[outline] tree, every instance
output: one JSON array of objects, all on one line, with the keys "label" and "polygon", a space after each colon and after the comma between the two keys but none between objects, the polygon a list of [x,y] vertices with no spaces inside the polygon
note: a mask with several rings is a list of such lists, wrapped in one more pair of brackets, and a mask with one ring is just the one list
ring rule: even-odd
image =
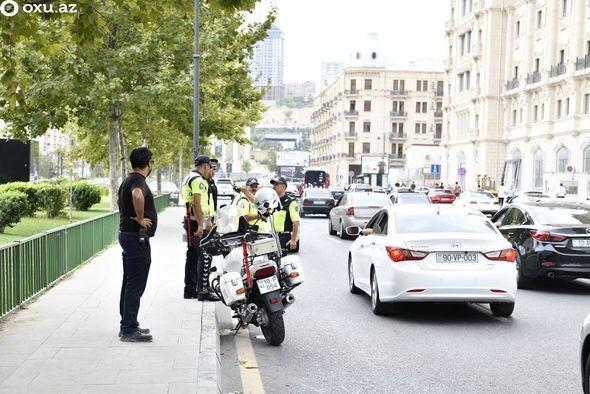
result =
[{"label": "tree", "polygon": [[[78,13],[73,15],[57,14],[39,15],[19,13],[15,17],[0,19],[0,66],[5,70],[0,79],[3,98],[0,102],[0,119],[4,120],[11,135],[24,140],[44,134],[49,127],[63,128],[67,124],[73,124],[72,131],[78,142],[74,153],[93,164],[103,164],[108,160],[111,188],[111,207],[115,206],[118,175],[127,172],[128,146],[138,146],[146,142],[163,165],[184,156],[189,162],[192,133],[192,29],[193,7],[191,2],[163,3],[140,0],[107,0],[99,2],[78,0]],[[200,125],[202,132],[200,145],[205,145],[212,134],[222,139],[246,142],[243,130],[261,118],[260,93],[255,90],[248,74],[248,61],[255,43],[264,37],[274,18],[273,12],[261,23],[244,26],[244,10],[251,10],[258,0],[203,0],[201,11],[201,104]]]},{"label": "tree", "polygon": [[268,154],[268,159],[267,164],[266,164],[270,172],[276,172],[277,168],[276,159],[277,161],[277,156],[276,151],[269,151]]},{"label": "tree", "polygon": [[252,169],[252,163],[248,160],[244,160],[242,164],[242,171],[247,173],[251,171]]}]

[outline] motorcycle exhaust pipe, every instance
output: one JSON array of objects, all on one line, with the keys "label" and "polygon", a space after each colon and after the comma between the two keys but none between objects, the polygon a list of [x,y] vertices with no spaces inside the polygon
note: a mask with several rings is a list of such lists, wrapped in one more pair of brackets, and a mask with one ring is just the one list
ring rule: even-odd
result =
[{"label": "motorcycle exhaust pipe", "polygon": [[283,308],[286,308],[291,305],[295,302],[295,298],[293,294],[292,293],[288,293],[282,300]]},{"label": "motorcycle exhaust pipe", "polygon": [[244,313],[242,315],[242,321],[246,323],[249,323],[257,312],[258,312],[258,308],[256,304],[252,303],[251,303],[246,306]]},{"label": "motorcycle exhaust pipe", "polygon": [[547,275],[547,276],[549,279],[553,279],[555,276],[556,275],[552,272],[549,272]]}]

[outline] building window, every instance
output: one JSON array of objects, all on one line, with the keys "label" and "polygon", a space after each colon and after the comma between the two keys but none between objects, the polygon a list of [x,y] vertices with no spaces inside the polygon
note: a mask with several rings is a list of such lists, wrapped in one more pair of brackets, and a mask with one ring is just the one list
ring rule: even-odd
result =
[{"label": "building window", "polygon": [[363,132],[370,132],[371,130],[371,123],[369,122],[363,122]]},{"label": "building window", "polygon": [[535,72],[537,72],[538,73],[540,69],[540,60],[541,59],[537,58],[535,60]]},{"label": "building window", "polygon": [[570,102],[570,98],[566,98],[565,109],[565,116],[569,116]]},{"label": "building window", "polygon": [[365,143],[367,142],[363,143],[362,148],[362,153],[370,153],[370,143]]},{"label": "building window", "polygon": [[471,31],[469,31],[465,33],[465,51],[466,53],[470,53],[471,51]]},{"label": "building window", "polygon": [[519,123],[522,123],[523,117],[523,111],[522,107],[519,111]]},{"label": "building window", "polygon": [[438,123],[436,124],[435,135],[434,139],[441,139],[442,137],[442,123]]},{"label": "building window", "polygon": [[417,80],[416,83],[416,89],[417,91],[421,91],[422,90],[421,87],[421,80]]},{"label": "building window", "polygon": [[538,10],[537,13],[537,27],[538,29],[542,28],[543,24],[543,15],[542,10]]},{"label": "building window", "polygon": [[370,79],[365,79],[364,82],[364,89],[367,90],[372,90],[372,80]]},{"label": "building window", "polygon": [[514,69],[514,79],[517,79],[518,77],[518,66],[515,66]]},{"label": "building window", "polygon": [[427,80],[423,80],[422,83],[422,89],[424,92],[428,91],[428,89],[427,84],[428,84]]},{"label": "building window", "polygon": [[462,57],[465,53],[466,42],[466,38],[465,34],[463,34],[459,36],[460,44],[460,54]]},{"label": "building window", "polygon": [[349,122],[349,132],[350,134],[354,134],[355,132],[355,128],[356,122]]},{"label": "building window", "polygon": [[517,21],[516,23],[515,36],[518,38],[520,35],[520,21]]},{"label": "building window", "polygon": [[427,102],[422,102],[422,113],[427,113]]},{"label": "building window", "polygon": [[563,17],[567,16],[567,11],[568,1],[566,0],[562,0],[562,11],[561,16]]},{"label": "building window", "polygon": [[569,160],[569,152],[567,148],[566,147],[562,147],[558,150],[557,155],[557,172],[559,172],[563,173],[567,171],[567,168]]},{"label": "building window", "polygon": [[356,79],[351,79],[350,83],[350,87],[351,93],[356,93]]},{"label": "building window", "polygon": [[517,111],[515,108],[512,112],[512,126],[515,126],[516,125],[517,117]]},{"label": "building window", "polygon": [[371,110],[371,101],[366,100],[365,102],[364,100],[364,111],[366,112],[370,112]]},{"label": "building window", "polygon": [[396,134],[398,129],[397,124],[398,123],[392,123],[392,133]]},{"label": "building window", "polygon": [[464,87],[464,82],[463,84],[464,74],[462,73],[460,74],[458,74],[458,89],[460,92],[463,91]]},{"label": "building window", "polygon": [[560,99],[558,100],[557,101],[557,118],[561,118],[562,116],[562,100]]},{"label": "building window", "polygon": [[533,108],[533,122],[537,122],[538,120],[538,105],[534,105]]},{"label": "building window", "polygon": [[585,148],[583,152],[583,164],[584,168],[583,169],[586,174],[590,174],[590,146],[589,146]]},{"label": "building window", "polygon": [[420,123],[415,123],[415,134],[420,134]]},{"label": "building window", "polygon": [[356,101],[354,100],[350,100],[349,103],[349,110],[351,111],[355,111],[356,107]]},{"label": "building window", "polygon": [[543,176],[544,168],[543,157],[543,153],[541,149],[537,149],[533,156],[533,187],[536,189],[542,189],[543,185]]},{"label": "building window", "polygon": [[586,93],[588,94],[584,94],[584,114],[589,114],[590,112],[590,94]]},{"label": "building window", "polygon": [[394,80],[393,83],[393,90],[396,91],[404,91],[405,89],[405,80]]},{"label": "building window", "polygon": [[354,157],[355,153],[355,143],[351,142],[348,145],[348,156],[353,157]]},{"label": "building window", "polygon": [[421,104],[420,102],[416,102],[416,113],[420,113],[421,111]]},{"label": "building window", "polygon": [[426,125],[426,123],[422,123],[421,127],[422,129],[422,134],[426,134],[427,123]]},{"label": "building window", "polygon": [[559,52],[559,64],[564,64],[565,62],[565,50],[563,49],[562,48]]},{"label": "building window", "polygon": [[541,106],[541,111],[540,120],[544,120],[544,107],[545,109],[544,102]]},{"label": "building window", "polygon": [[590,55],[590,40],[588,41],[586,41],[586,55]]},{"label": "building window", "polygon": [[465,90],[469,90],[470,88],[470,71],[466,71],[465,74]]}]

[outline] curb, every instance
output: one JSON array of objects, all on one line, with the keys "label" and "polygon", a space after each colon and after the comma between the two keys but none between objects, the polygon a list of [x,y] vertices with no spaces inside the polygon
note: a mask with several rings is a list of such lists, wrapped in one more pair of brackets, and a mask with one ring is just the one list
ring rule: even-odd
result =
[{"label": "curb", "polygon": [[217,327],[215,311],[215,303],[211,302],[202,302],[201,315],[201,334],[199,346],[197,387],[197,393],[221,393],[221,388],[219,384],[220,368],[220,360],[218,355],[220,346],[219,339],[217,332]]}]

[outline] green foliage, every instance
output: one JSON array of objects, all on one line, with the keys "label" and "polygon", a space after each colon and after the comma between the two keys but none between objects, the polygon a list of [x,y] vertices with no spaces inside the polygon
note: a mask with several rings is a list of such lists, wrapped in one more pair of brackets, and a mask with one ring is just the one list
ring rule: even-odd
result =
[{"label": "green foliage", "polygon": [[65,208],[66,204],[66,191],[63,186],[55,184],[39,184],[39,196],[40,204],[41,208],[45,210],[48,218],[53,218],[58,216],[61,211]]},{"label": "green foliage", "polygon": [[71,193],[71,200],[72,204],[77,210],[82,211],[86,211],[92,206],[101,202],[101,187],[83,181],[79,181],[70,183],[68,191]]},{"label": "green foliage", "polygon": [[268,154],[268,159],[267,164],[266,164],[270,172],[276,172],[277,166],[276,162],[277,158],[277,156],[276,151],[269,151]]},{"label": "green foliage", "polygon": [[10,191],[14,191],[22,193],[26,195],[27,201],[26,207],[23,208],[22,216],[33,217],[35,213],[40,207],[39,195],[39,191],[37,185],[29,182],[13,182],[1,185],[0,186],[0,193],[2,193]]},{"label": "green foliage", "polygon": [[17,191],[4,191],[0,193],[0,233],[3,233],[6,227],[12,227],[19,222],[24,213],[27,209],[27,194]]},{"label": "green foliage", "polygon": [[251,171],[252,167],[252,163],[248,160],[244,160],[242,164],[242,171],[247,173]]}]

